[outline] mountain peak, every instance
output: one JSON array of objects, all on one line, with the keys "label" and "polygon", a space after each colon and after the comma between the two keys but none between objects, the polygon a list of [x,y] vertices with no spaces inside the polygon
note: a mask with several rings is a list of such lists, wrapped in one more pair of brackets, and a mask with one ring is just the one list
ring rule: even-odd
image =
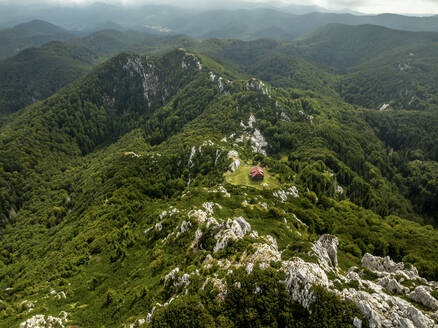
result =
[{"label": "mountain peak", "polygon": [[56,25],[43,20],[36,19],[25,23],[20,24],[15,26],[14,29],[21,30],[26,30],[35,33],[47,33],[62,32],[67,33],[68,31]]}]

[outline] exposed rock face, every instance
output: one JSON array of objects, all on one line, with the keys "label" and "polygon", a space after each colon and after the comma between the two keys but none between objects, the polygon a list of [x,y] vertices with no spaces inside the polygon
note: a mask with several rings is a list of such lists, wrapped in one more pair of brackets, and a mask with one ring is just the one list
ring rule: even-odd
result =
[{"label": "exposed rock face", "polygon": [[151,105],[151,97],[155,96],[159,89],[159,80],[157,75],[153,71],[153,65],[149,64],[147,65],[151,72],[146,72],[144,67],[141,61],[141,56],[131,56],[127,58],[127,62],[124,64],[123,69],[127,71],[134,72],[141,78],[144,94],[145,99],[148,101],[149,108]]},{"label": "exposed rock face", "polygon": [[381,286],[391,293],[403,294],[403,295],[408,293],[409,292],[409,288],[403,286],[396,280],[387,276],[380,279],[378,283]]},{"label": "exposed rock face", "polygon": [[313,285],[321,285],[327,288],[331,285],[330,284],[326,274],[317,263],[308,263],[297,257],[294,261],[284,261],[282,267],[286,274],[285,284],[293,299],[308,310],[314,299],[314,296],[312,290]]},{"label": "exposed rock face", "polygon": [[178,230],[177,236],[178,236],[184,233],[189,230],[192,226],[192,223],[190,221],[186,221],[184,220],[181,225],[180,230],[179,232]]},{"label": "exposed rock face", "polygon": [[[262,268],[265,268],[269,266],[271,261],[277,262],[281,260],[281,254],[278,250],[277,242],[273,237],[268,235],[264,238],[268,243],[262,243],[254,244],[253,246],[256,250],[247,260],[250,264],[255,263],[259,263]],[[242,261],[246,261],[243,258]]]},{"label": "exposed rock face", "polygon": [[[438,317],[438,301],[433,298],[430,292],[438,286],[419,277],[415,267],[406,268],[404,264],[392,261],[389,257],[383,258],[365,254],[362,260],[362,266],[376,273],[378,277],[377,282],[361,278],[361,268],[352,267],[344,277],[338,268],[337,249],[339,242],[337,237],[330,235],[323,235],[312,245],[312,251],[317,257],[319,263],[310,263],[298,258],[287,261],[282,260],[275,238],[268,235],[259,235],[243,217],[232,218],[225,221],[214,217],[215,209],[222,209],[221,205],[211,202],[204,202],[201,207],[188,212],[188,219],[175,226],[175,234],[198,225],[192,246],[196,246],[203,233],[200,224],[215,232],[214,238],[216,242],[212,254],[228,246],[230,240],[237,240],[243,238],[253,239],[252,248],[253,252],[244,253],[238,258],[224,258],[217,260],[209,253],[202,264],[203,269],[211,269],[217,265],[225,274],[229,274],[239,267],[243,267],[247,274],[251,274],[256,266],[264,269],[270,266],[272,262],[280,262],[286,277],[283,282],[294,300],[309,310],[316,297],[312,287],[319,285],[347,300],[353,301],[369,324],[369,328],[438,328],[434,320]],[[192,274],[183,273],[177,267],[165,276],[165,283],[178,288],[178,293],[182,293],[190,285]],[[224,278],[220,279],[216,275],[205,280],[202,289],[209,283],[219,291],[218,299],[223,301],[227,296],[227,286]],[[412,290],[402,285],[403,279],[411,279],[418,283],[425,282],[425,285]],[[277,196],[282,200],[281,195],[295,197],[299,195],[297,189],[292,187],[282,191]],[[437,313],[432,313],[416,308],[415,304],[403,299],[403,294],[415,302],[433,309]],[[357,317],[352,319],[352,325],[356,328],[362,328],[363,322]],[[173,210],[163,212],[161,216],[168,216]],[[345,284],[357,280],[357,287],[350,288],[356,284]],[[150,321],[153,309],[146,319]],[[260,289],[255,288],[254,293],[259,293]],[[334,275],[338,278],[328,279]]]},{"label": "exposed rock face", "polygon": [[223,76],[218,76],[212,72],[210,70],[209,75],[209,77],[210,81],[214,82],[217,81],[217,85],[220,92],[222,93],[229,94],[230,92],[230,86],[232,85],[232,81],[227,80],[222,77]]},{"label": "exposed rock face", "polygon": [[36,315],[28,319],[24,322],[20,323],[19,328],[64,328],[64,324],[67,322],[67,318],[68,314],[66,312],[62,311],[59,317],[47,316],[40,314],[41,315]]},{"label": "exposed rock face", "polygon": [[[207,229],[212,226],[218,226],[219,224],[216,219],[212,216],[214,212],[214,207],[221,208],[219,204],[211,202],[206,202],[202,204],[203,209],[192,210],[188,213],[188,217],[195,220],[199,225],[206,223]],[[192,242],[192,247],[196,246],[204,233],[198,228],[195,233],[195,239],[193,243]],[[181,224],[180,233],[183,227]],[[186,229],[188,226],[186,224]]]},{"label": "exposed rock face", "polygon": [[429,290],[424,286],[417,286],[414,291],[409,294],[408,293],[408,298],[429,308],[433,310],[437,310],[438,308],[438,300],[437,300],[432,296],[431,295]]},{"label": "exposed rock face", "polygon": [[56,292],[56,291],[52,289],[50,292],[50,295],[59,300],[62,299],[66,299],[66,295],[64,291],[58,292]]},{"label": "exposed rock face", "polygon": [[368,253],[366,253],[363,258],[362,261],[362,266],[372,271],[383,272],[389,272],[389,273],[398,271],[404,269],[404,264],[402,263],[396,263],[393,261],[388,257],[383,258],[374,256]]},{"label": "exposed rock face", "polygon": [[370,328],[403,328],[407,327],[412,328],[436,328],[437,326],[430,315],[414,307],[412,304],[397,296],[387,294],[389,293],[408,294],[408,298],[412,295],[416,302],[420,303],[426,306],[434,304],[429,303],[432,297],[426,287],[421,286],[417,287],[415,291],[409,294],[409,289],[401,285],[395,278],[400,277],[424,281],[424,279],[420,278],[415,267],[406,270],[403,263],[396,263],[388,257],[384,258],[374,256],[370,254],[365,254],[362,260],[363,267],[375,272],[381,276],[377,284],[366,280],[362,280],[359,275],[352,271],[347,276],[341,278],[349,280],[357,280],[360,286],[372,289],[373,293],[352,288],[342,290],[337,292],[341,297],[354,301],[362,313],[369,321]]},{"label": "exposed rock face", "polygon": [[247,90],[254,90],[261,91],[263,95],[269,95],[269,94],[268,90],[263,82],[259,80],[255,79],[251,79],[251,80],[247,82],[246,87]]},{"label": "exposed rock face", "polygon": [[196,148],[194,145],[191,149],[188,162],[188,166],[189,168],[193,167],[194,163],[193,161],[194,157],[196,154]]},{"label": "exposed rock face", "polygon": [[355,317],[353,321],[353,326],[356,328],[362,328],[362,320],[358,319],[360,318]]},{"label": "exposed rock face", "polygon": [[255,115],[251,114],[248,121],[247,126],[241,121],[240,126],[246,131],[239,137],[235,141],[238,143],[243,143],[249,140],[251,144],[252,151],[266,156],[266,152],[265,148],[268,144],[259,129],[255,128],[254,125],[256,121]]},{"label": "exposed rock face", "polygon": [[408,269],[405,268],[404,263],[396,263],[388,257],[383,258],[379,257],[366,253],[362,259],[362,266],[376,273],[380,276],[384,276],[388,275],[395,276],[401,276],[406,279],[413,280],[418,280],[424,283],[428,282],[419,276],[416,267],[412,266]]},{"label": "exposed rock face", "polygon": [[337,254],[337,246],[339,245],[339,241],[337,237],[329,235],[324,235],[319,238],[319,240],[313,245],[312,249],[318,257],[319,264],[323,267],[324,270],[328,271],[332,270],[332,268],[336,269],[338,265]]},{"label": "exposed rock face", "polygon": [[225,225],[226,230],[222,230],[218,233],[214,237],[217,241],[213,251],[214,253],[221,249],[225,248],[230,240],[236,240],[244,237],[246,233],[251,232],[251,227],[249,223],[242,217],[232,219],[228,219]]},{"label": "exposed rock face", "polygon": [[294,197],[295,198],[299,197],[298,189],[294,186],[292,186],[285,190],[281,189],[280,189],[274,192],[273,195],[274,196],[278,198],[280,198],[281,201],[284,202],[288,200],[288,196]]},{"label": "exposed rock face", "polygon": [[383,104],[379,109],[379,111],[385,111],[389,106],[390,108],[390,104]]},{"label": "exposed rock face", "polygon": [[[194,55],[190,54],[185,54],[185,55],[182,61],[181,66],[183,69],[187,69],[193,66],[194,67],[198,70],[201,71],[202,69],[202,65],[198,58]],[[184,51],[184,49],[180,49],[183,51]]]},{"label": "exposed rock face", "polygon": [[238,152],[234,150],[232,150],[228,152],[227,157],[230,159],[232,159],[232,163],[230,165],[230,171],[233,172],[239,168],[240,166],[240,161]]},{"label": "exposed rock face", "polygon": [[253,134],[250,139],[251,143],[251,146],[254,153],[259,153],[265,155],[266,155],[266,151],[264,149],[268,144],[265,139],[261,133],[258,129],[255,129]]},{"label": "exposed rock face", "polygon": [[414,307],[408,302],[396,296],[392,296],[385,293],[381,287],[374,284],[368,284],[364,281],[361,281],[362,284],[374,287],[375,292],[371,294],[369,292],[357,290],[353,288],[345,289],[337,293],[342,297],[354,301],[362,313],[369,321],[370,328],[392,328],[396,327],[401,328],[407,327],[420,328],[437,328],[432,319],[422,312]]},{"label": "exposed rock face", "polygon": [[249,128],[253,128],[253,124],[256,123],[256,119],[254,115],[252,114],[251,114],[248,121],[248,126]]}]

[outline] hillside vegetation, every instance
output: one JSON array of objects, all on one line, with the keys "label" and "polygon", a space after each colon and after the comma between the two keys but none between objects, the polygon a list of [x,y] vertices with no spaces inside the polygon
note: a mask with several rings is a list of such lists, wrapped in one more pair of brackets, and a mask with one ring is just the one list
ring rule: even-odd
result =
[{"label": "hillside vegetation", "polygon": [[[361,327],[436,328],[438,319],[438,229],[438,117],[435,70],[437,33],[392,30],[379,26],[329,24],[294,42],[265,39],[249,41],[216,39],[198,40],[182,35],[161,35],[138,32],[106,30],[66,41],[52,41],[39,47],[29,48],[0,62],[0,303],[0,327],[34,328],[39,327],[231,327],[356,328]],[[244,9],[221,21],[225,11],[196,18],[184,27],[191,30],[210,22],[212,30],[198,30],[198,37],[220,36],[248,39],[277,33],[291,39],[286,28],[273,29],[269,20],[249,33],[245,21],[255,25],[263,17],[277,18],[275,11],[258,10],[259,17]],[[265,180],[256,182],[249,179],[250,168],[256,164],[264,168]],[[297,34],[311,27],[317,14],[309,14]],[[108,16],[114,9],[98,3],[93,8]],[[54,27],[33,21],[48,35]],[[399,17],[385,16],[389,24],[397,24]],[[320,16],[329,20],[340,17],[331,14]],[[181,12],[176,26],[187,19]],[[163,15],[177,15],[170,7]],[[291,15],[282,14],[285,23]]]},{"label": "hillside vegetation", "polygon": [[[334,97],[341,96],[346,102],[365,107],[379,109],[386,104],[398,109],[430,110],[436,107],[434,66],[435,62],[434,51],[438,33],[398,31],[372,25],[354,26],[332,24],[319,29],[298,41],[278,41],[267,39],[252,41],[226,40],[214,39],[199,41],[183,36],[162,36],[132,31],[123,32],[111,30],[101,31],[63,43],[48,44],[40,49],[27,50],[3,64],[0,82],[6,85],[1,97],[3,105],[2,112],[13,112],[26,106],[37,100],[42,100],[80,76],[94,65],[121,51],[130,51],[152,55],[161,55],[176,48],[184,48],[206,55],[241,77],[249,78],[254,76],[277,87],[310,90]],[[53,79],[48,77],[57,70],[61,72]]]},{"label": "hillside vegetation", "polygon": [[0,60],[10,57],[27,48],[32,47],[40,46],[50,41],[57,40],[66,40],[74,37],[74,34],[58,26],[39,20],[35,20],[30,22],[18,25],[13,28],[9,29],[0,30]]},{"label": "hillside vegetation", "polygon": [[74,46],[67,43],[63,43],[54,41],[40,48],[32,48],[25,50],[17,55],[0,63],[0,113],[6,114],[11,113],[23,108],[32,103],[47,98],[53,94],[58,90],[81,76],[81,75],[90,70],[98,59],[96,55],[87,49]]},{"label": "hillside vegetation", "polygon": [[[89,73],[47,99],[27,107],[9,118],[0,128],[0,235],[3,248],[0,257],[0,323],[6,327],[17,326],[37,314],[54,316],[66,325],[118,327],[132,323],[155,327],[267,327],[353,327],[353,321],[374,322],[343,290],[349,286],[363,293],[372,292],[357,281],[345,278],[345,286],[338,282],[351,266],[361,266],[361,259],[367,253],[384,256],[416,266],[421,276],[431,280],[438,280],[438,231],[427,222],[437,224],[433,199],[436,164],[433,123],[428,127],[410,125],[409,112],[378,112],[353,106],[327,94],[288,88],[275,88],[256,79],[239,79],[241,74],[204,56],[184,50],[175,50],[158,58],[122,53],[100,64]],[[273,179],[270,188],[258,188],[226,178],[232,162],[228,155],[233,149],[244,163],[259,163]],[[339,265],[333,262],[334,269],[322,269],[320,257],[312,250],[322,234],[336,235],[339,240]],[[397,143],[391,137],[400,131],[392,117],[414,129],[421,129],[421,151],[406,142]],[[319,275],[316,284],[294,285],[296,268],[306,268]],[[361,279],[375,281],[374,273],[361,269]],[[429,310],[421,309],[418,315],[432,323]],[[412,289],[420,282],[408,280]],[[434,118],[435,112],[419,112]]]}]

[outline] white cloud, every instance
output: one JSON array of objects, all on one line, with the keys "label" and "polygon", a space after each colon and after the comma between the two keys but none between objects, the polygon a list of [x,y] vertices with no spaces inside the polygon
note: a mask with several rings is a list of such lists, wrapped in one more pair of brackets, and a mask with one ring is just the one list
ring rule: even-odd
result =
[{"label": "white cloud", "polygon": [[412,13],[430,14],[430,15],[438,13],[438,4],[436,1],[426,0],[337,0],[333,1],[321,0],[315,0],[315,2],[323,6],[328,7],[334,6],[352,9],[367,13],[403,13],[407,14]]},{"label": "white cloud", "polygon": [[[438,0],[242,0],[249,2],[254,2],[278,5],[280,3],[288,4],[315,5],[330,9],[347,9],[359,11],[372,14],[383,13],[422,14],[429,15],[438,14]],[[78,4],[76,5],[86,4],[98,1],[110,3],[133,4],[151,3],[159,4],[159,3],[178,6],[202,7],[206,7],[210,5],[217,6],[229,7],[230,3],[235,3],[239,0],[0,0],[0,4],[11,4],[30,3],[34,4],[49,3],[61,5],[70,4]]]}]

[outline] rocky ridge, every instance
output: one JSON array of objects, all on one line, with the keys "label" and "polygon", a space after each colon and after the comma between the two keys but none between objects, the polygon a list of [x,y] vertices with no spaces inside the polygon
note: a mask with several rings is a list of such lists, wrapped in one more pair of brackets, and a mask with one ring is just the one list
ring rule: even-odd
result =
[{"label": "rocky ridge", "polygon": [[[287,275],[283,282],[293,299],[308,310],[315,299],[313,289],[315,285],[321,286],[347,300],[353,301],[358,307],[371,328],[388,328],[392,327],[409,328],[438,328],[436,321],[438,317],[437,301],[429,292],[438,289],[438,283],[430,282],[419,276],[415,266],[406,267],[403,263],[396,263],[388,257],[383,258],[366,253],[363,257],[361,267],[352,267],[345,273],[339,268],[337,256],[338,238],[331,235],[323,235],[313,243],[309,255],[316,256],[317,262],[309,262],[297,257],[291,260],[282,260],[282,252],[278,248],[276,239],[269,235],[260,235],[243,216],[222,221],[215,216],[215,210],[223,208],[219,203],[206,202],[202,207],[189,211],[185,220],[185,233],[196,228],[195,237],[191,245],[195,249],[203,249],[201,238],[211,232],[215,242],[214,247],[205,259],[201,267],[208,268],[219,267],[226,275],[243,266],[249,275],[255,266],[265,269],[275,263],[279,263],[278,270],[282,270]],[[213,254],[228,247],[229,241],[235,241],[244,238],[252,242],[252,253],[245,252],[234,260],[226,259],[216,259]],[[181,271],[177,266],[164,277],[164,283],[179,288],[182,295],[190,284],[191,276],[200,274],[197,270],[189,274]],[[224,279],[215,274],[211,277],[207,277],[203,286],[211,282],[218,291],[218,299],[224,300],[227,296],[227,285]],[[365,323],[355,316],[352,323],[357,328],[365,327]],[[146,324],[152,320],[153,309],[142,323]],[[181,294],[175,294],[167,301],[168,305]],[[141,324],[135,323],[128,327],[137,327]],[[158,219],[162,220],[167,215],[163,215]],[[157,303],[156,307],[166,306]],[[172,241],[166,236],[167,243]],[[173,212],[181,212],[173,208]],[[164,214],[172,212],[167,210]]]}]

